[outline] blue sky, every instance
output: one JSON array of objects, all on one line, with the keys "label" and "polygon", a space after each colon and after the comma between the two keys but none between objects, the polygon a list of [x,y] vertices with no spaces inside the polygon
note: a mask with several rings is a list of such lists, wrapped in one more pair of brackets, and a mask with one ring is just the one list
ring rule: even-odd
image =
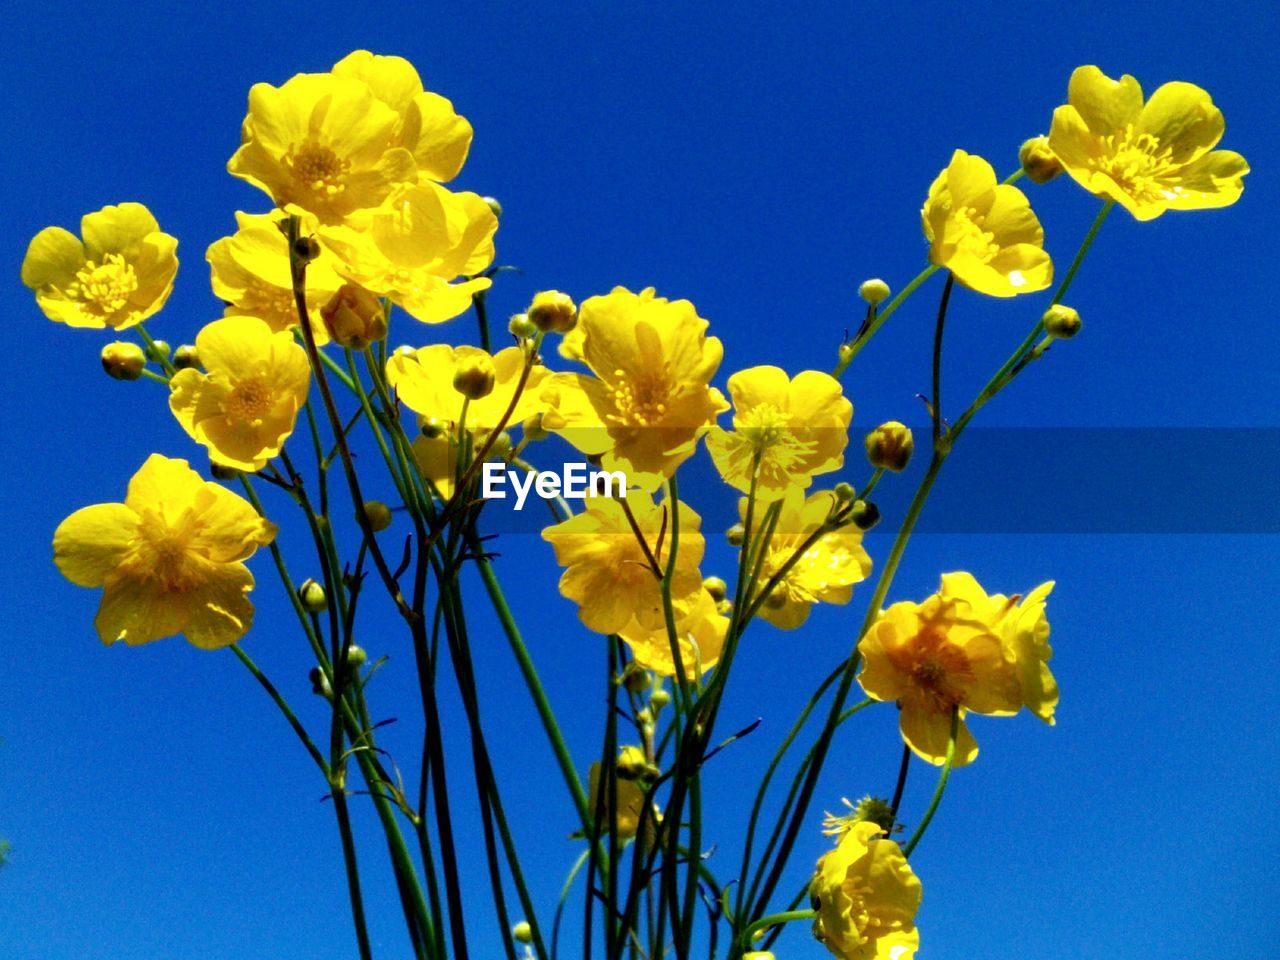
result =
[{"label": "blue sky", "polygon": [[[533,290],[557,286],[580,298],[623,283],[693,300],[727,344],[724,372],[762,362],[828,369],[843,328],[857,322],[856,282],[875,274],[900,287],[924,263],[918,209],[929,182],[958,146],[1011,170],[1020,141],[1044,130],[1076,64],[1136,74],[1147,90],[1174,78],[1204,85],[1228,116],[1226,145],[1247,155],[1255,171],[1235,208],[1139,224],[1117,211],[1071,293],[1086,330],[983,412],[988,426],[1280,427],[1273,256],[1278,144],[1271,94],[1277,21],[1267,5],[1167,2],[1139,9],[1113,3],[863,6],[836,4],[581,5],[238,3],[185,7],[150,2],[38,5],[18,0],[0,38],[1,183],[0,308],[12,333],[3,387],[8,413],[0,494],[9,563],[0,587],[7,670],[0,701],[0,834],[13,842],[12,864],[0,873],[0,956],[17,960],[344,958],[354,955],[337,844],[322,784],[268,701],[229,654],[203,654],[176,640],[136,649],[100,647],[90,627],[97,596],[66,584],[49,563],[51,531],[75,507],[119,498],[129,476],[152,450],[203,461],[170,417],[156,385],[112,383],[97,371],[102,336],[46,323],[16,276],[27,240],[39,229],[119,200],[143,200],[181,241],[178,289],[152,331],[178,344],[216,315],[202,251],[266,198],[225,174],[250,84],[323,68],[358,46],[405,56],[476,125],[475,145],[459,185],[503,199],[500,258],[525,272],[501,278],[490,300],[498,317],[519,309]],[[942,571],[964,567],[1006,593],[1057,579],[1050,609],[1063,702],[1054,730],[1027,719],[974,722],[983,757],[956,775],[938,819],[912,861],[925,883],[921,957],[1190,958],[1264,955],[1277,945],[1275,772],[1275,536],[1020,534],[925,535],[914,541],[890,598],[922,597]],[[749,634],[722,723],[729,731],[765,714],[763,728],[709,769],[708,808],[723,811],[722,862],[732,863],[744,791],[806,692],[846,650],[860,609],[858,599],[792,636],[761,627]],[[538,898],[549,905],[573,856],[571,817],[505,648],[479,601],[474,624],[491,741]],[[583,768],[596,749],[601,648],[555,592],[550,552],[532,537],[509,536],[499,564]],[[919,425],[937,280],[888,324],[846,379],[861,429],[892,417]],[[957,403],[978,388],[1044,306],[956,296],[949,322],[947,387]],[[887,707],[842,733],[814,807],[891,788],[899,749]],[[308,695],[306,654],[264,557],[257,560],[259,623],[245,645],[312,721],[322,716]],[[408,768],[416,736],[410,657],[386,610],[369,611],[363,643],[391,660],[372,692],[384,716],[403,714],[384,739]],[[1030,191],[1057,260],[1069,259],[1098,205],[1065,179]],[[1245,511],[1228,471],[1151,461],[1151,497],[1176,498],[1180,471],[1198,510]],[[1052,516],[1062,502],[1040,473],[1016,461],[991,463],[973,496]],[[370,903],[379,956],[405,955],[393,897]],[[1058,479],[1067,491],[1112,467],[1084,452]],[[795,859],[797,883],[823,848],[816,811]],[[798,928],[781,941],[779,957],[822,957],[823,950]],[[472,337],[470,318],[427,332],[403,320],[396,336]],[[933,777],[916,767],[905,813],[921,810]],[[373,829],[365,830],[371,889],[386,879]],[[682,490],[695,505],[725,500],[726,491],[707,481]],[[481,910],[471,928],[479,956],[498,952]],[[1246,446],[1237,457],[1256,471],[1275,466]],[[731,555],[717,543],[705,568],[727,571]],[[466,868],[462,881],[480,898],[483,874]],[[470,797],[460,754],[458,795]],[[306,554],[285,534],[300,571]],[[888,538],[870,538],[878,561]]]}]

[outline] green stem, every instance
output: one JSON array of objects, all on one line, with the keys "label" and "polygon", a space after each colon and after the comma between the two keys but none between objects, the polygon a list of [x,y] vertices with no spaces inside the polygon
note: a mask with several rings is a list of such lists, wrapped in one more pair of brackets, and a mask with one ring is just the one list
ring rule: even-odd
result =
[{"label": "green stem", "polygon": [[831,375],[838,379],[848,367],[852,361],[886,321],[907,299],[911,294],[939,269],[938,265],[930,264],[916,276],[888,303],[884,309],[877,312],[874,318],[863,333],[850,345],[848,351],[843,351],[840,359]]},{"label": "green stem", "polygon": [[910,840],[903,847],[904,856],[909,857],[922,838],[932,819],[943,797],[955,759],[959,718],[959,708],[953,708],[952,713],[948,745],[937,786],[929,804]]},{"label": "green stem", "polygon": [[231,645],[231,649],[243,664],[257,680],[275,703],[325,777],[329,778],[329,766],[305,729],[281,694],[244,650],[237,643]]},{"label": "green stem", "polygon": [[757,933],[772,927],[782,925],[786,923],[813,919],[816,915],[815,910],[791,910],[784,912],[767,916],[755,922],[746,928],[739,939],[738,945],[741,950],[749,949]]}]

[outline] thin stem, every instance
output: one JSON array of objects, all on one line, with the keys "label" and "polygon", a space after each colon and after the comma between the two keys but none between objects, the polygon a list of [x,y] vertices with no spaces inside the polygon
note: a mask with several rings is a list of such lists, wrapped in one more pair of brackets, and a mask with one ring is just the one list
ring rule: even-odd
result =
[{"label": "thin stem", "polygon": [[959,718],[959,708],[955,707],[952,711],[949,739],[946,753],[936,789],[927,808],[910,840],[903,847],[904,856],[909,857],[922,838],[932,819],[941,801],[946,788],[955,759]]},{"label": "thin stem", "polygon": [[949,270],[938,308],[935,330],[932,361],[932,433],[935,447],[941,434],[944,421],[943,416],[941,384],[941,366],[944,326],[947,311],[955,277]]},{"label": "thin stem", "polygon": [[909,746],[904,744],[900,766],[890,805],[892,814],[896,818],[905,788],[912,754]]},{"label": "thin stem", "polygon": [[894,297],[890,301],[883,310],[879,310],[863,332],[849,347],[848,351],[842,351],[841,357],[831,375],[838,379],[857,355],[895,311],[904,303],[911,294],[939,269],[938,265],[930,264],[915,277]]},{"label": "thin stem", "polygon": [[367,929],[362,898],[357,858],[346,798],[342,785],[334,787],[332,795],[336,816],[339,824],[353,917],[361,960],[371,960],[372,955]]},{"label": "thin stem", "polygon": [[816,916],[816,911],[811,910],[793,910],[767,916],[753,923],[745,929],[739,939],[739,948],[745,950],[750,947],[756,934],[771,927],[778,926],[791,922],[810,920]]},{"label": "thin stem", "polygon": [[284,698],[251,658],[238,644],[231,644],[231,649],[273,700],[327,780],[329,774],[329,766],[305,729]]}]

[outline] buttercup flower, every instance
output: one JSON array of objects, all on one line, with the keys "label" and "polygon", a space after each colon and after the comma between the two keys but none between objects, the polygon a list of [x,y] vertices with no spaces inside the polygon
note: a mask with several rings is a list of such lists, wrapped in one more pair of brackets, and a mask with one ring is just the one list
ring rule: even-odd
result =
[{"label": "buttercup flower", "polygon": [[720,392],[708,385],[724,356],[720,340],[706,336],[707,321],[698,316],[692,303],[656,297],[652,287],[636,294],[618,286],[609,295],[590,298],[581,305],[578,324],[565,340],[595,375],[564,373],[551,376],[543,393],[551,408],[542,421],[546,428],[561,435],[583,453],[601,455],[605,470],[624,469],[630,482],[652,489],[693,453],[700,438],[728,406]]},{"label": "buttercup flower", "polygon": [[1041,584],[1024,597],[987,594],[971,574],[964,572],[943,574],[940,595],[966,603],[984,621],[997,624],[1006,657],[1015,664],[1021,691],[1021,702],[1033,713],[1049,724],[1054,724],[1054,714],[1059,698],[1057,682],[1048,666],[1053,651],[1048,642],[1050,630],[1045,611],[1047,598],[1054,585],[1052,581]]},{"label": "buttercup flower", "polygon": [[841,468],[853,406],[843,395],[840,382],[824,372],[804,371],[791,380],[780,367],[760,366],[734,373],[727,382],[734,409],[732,433],[714,425],[707,437],[707,447],[724,481],[744,492],[750,491],[754,464],[759,457],[757,499],[766,502],[778,499],[791,489],[808,489],[814,476]]},{"label": "buttercup flower", "polygon": [[914,920],[922,899],[922,887],[896,842],[883,837],[883,831],[877,824],[863,821],[851,824],[834,848],[820,859],[809,889],[816,914],[812,933],[839,960],[910,960],[919,947],[919,936]]},{"label": "buttercup flower", "polygon": [[1069,81],[1068,103],[1055,109],[1048,144],[1071,177],[1095,195],[1118,202],[1138,220],[1150,220],[1167,211],[1225,207],[1239,199],[1249,166],[1240,153],[1214,149],[1225,131],[1225,120],[1207,92],[1191,83],[1171,82],[1160,86],[1145,104],[1139,81],[1127,74],[1114,81],[1093,65],[1076,68]]},{"label": "buttercup flower", "polygon": [[[697,677],[711,669],[718,661],[729,624],[729,618],[717,612],[716,603],[711,594],[704,589],[690,607],[677,618],[677,638],[682,670],[687,678]],[[635,664],[665,678],[677,675],[669,637],[665,623],[646,627],[634,618],[628,626],[619,631],[619,635],[627,644]],[[683,539],[679,550],[684,550]]]},{"label": "buttercup flower", "polygon": [[[634,621],[643,630],[663,628],[665,637],[665,619],[659,583],[619,501],[603,496],[588,497],[584,511],[543,531],[542,537],[552,544],[558,564],[566,568],[558,584],[562,595],[578,604],[580,620],[591,630],[607,635],[629,629],[636,636]],[[680,620],[704,595],[699,567],[705,548],[698,515],[682,501],[679,505],[679,540],[671,593]],[[670,523],[665,504],[632,490],[625,501],[660,567],[664,570],[672,539],[670,528],[659,538]]]},{"label": "buttercup flower", "polygon": [[[446,344],[435,344],[407,354],[396,354],[388,359],[386,367],[387,379],[403,404],[416,413],[452,424],[459,422],[465,401],[467,429],[482,431],[495,429],[510,405],[520,382],[526,357],[519,347],[506,347],[491,357],[479,348],[468,346],[452,347]],[[478,359],[491,361],[494,378],[493,389],[482,397],[468,401],[453,386],[457,371]],[[540,396],[541,385],[550,374],[543,366],[532,366],[508,423],[514,425],[545,408]]]},{"label": "buttercup flower", "polygon": [[[444,322],[469,309],[474,294],[491,286],[489,278],[477,277],[493,261],[497,219],[484,201],[474,193],[453,193],[428,180],[397,189],[382,207],[354,218],[345,226],[321,229],[322,240],[339,256],[338,272],[376,295],[388,297],[418,320],[428,323]],[[454,284],[458,277],[473,277]]]},{"label": "buttercup flower", "polygon": [[195,369],[179,370],[171,380],[170,408],[189,436],[208,448],[212,462],[246,471],[257,471],[278,454],[293,429],[297,413],[307,398],[311,372],[305,351],[286,332],[275,332],[259,318],[239,316],[220,319],[205,326],[196,337],[197,352],[208,373]]},{"label": "buttercup flower", "polygon": [[[865,579],[871,570],[871,560],[862,544],[862,531],[851,524],[826,533],[814,542],[786,573],[759,610],[759,616],[781,629],[793,629],[805,623],[813,603],[821,602],[842,605],[851,599],[854,584]],[[836,503],[835,495],[825,490],[807,497],[797,488],[789,491],[783,500],[775,529],[764,556],[756,588],[761,589],[788,561],[814,531],[825,522]],[[745,511],[745,500],[740,509]]]},{"label": "buttercup flower", "polygon": [[933,595],[923,603],[901,602],[888,607],[858,645],[864,663],[858,679],[869,696],[882,701],[897,701],[900,708],[899,723],[904,740],[916,754],[934,764],[944,763],[950,737],[953,710],[959,712],[954,765],[959,766],[975,760],[979,749],[963,718],[967,712],[1009,716],[1019,712],[1023,699],[1017,668],[1006,652],[1003,618],[1005,611],[986,604],[974,605],[967,600],[945,592]]},{"label": "buttercup flower", "polygon": [[402,145],[402,118],[393,107],[379,99],[367,83],[349,76],[324,73],[296,75],[279,87],[260,82],[250,89],[247,115],[242,125],[242,144],[228,163],[228,171],[267,192],[282,210],[311,213],[323,224],[339,223],[357,211],[380,206],[397,184],[414,181],[418,173],[414,154]]},{"label": "buttercup flower", "polygon": [[931,244],[929,261],[950,270],[959,282],[981,293],[1000,298],[1042,290],[1050,284],[1053,274],[1052,262],[1043,248],[1043,231],[1025,195],[1015,186],[998,183],[992,167],[985,159],[956,150],[947,168],[932,183],[922,213],[924,233]]},{"label": "buttercup flower", "polygon": [[152,454],[130,481],[124,503],[98,504],[78,510],[60,524],[53,538],[55,564],[67,579],[80,586],[104,588],[95,624],[99,637],[106,645],[122,639],[131,646],[182,633],[196,647],[211,649],[233,644],[245,634],[253,620],[253,607],[246,595],[255,583],[243,561],[275,538],[276,526],[260,517],[246,501],[216,484],[203,481],[185,462]]},{"label": "buttercup flower", "polygon": [[419,175],[441,183],[450,180],[462,169],[474,134],[470,123],[455,113],[452,103],[442,96],[425,90],[419,74],[409,61],[397,56],[376,55],[366,50],[357,50],[340,60],[331,70],[334,75],[356,79],[365,82],[378,100],[395,110],[400,117],[393,134],[393,143],[407,149],[413,155]]},{"label": "buttercup flower", "polygon": [[150,317],[163,307],[171,293],[178,266],[176,238],[161,232],[155,218],[143,204],[127,202],[85,215],[81,221],[81,238],[60,227],[46,227],[31,240],[21,267],[21,281],[35,292],[37,303],[48,318],[74,327],[126,329]]},{"label": "buttercup flower", "polygon": [[[269,214],[236,213],[237,233],[213,242],[205,254],[210,267],[213,293],[227,304],[224,313],[228,316],[252,316],[263,320],[275,331],[290,330],[299,322],[292,286],[289,244],[277,224],[287,215],[279,211]],[[319,256],[308,263],[306,273],[306,297],[312,328],[318,343],[328,342],[328,336],[319,311],[343,284],[335,270],[336,258],[321,246]],[[312,218],[303,218],[302,233],[309,233],[317,226]]]}]

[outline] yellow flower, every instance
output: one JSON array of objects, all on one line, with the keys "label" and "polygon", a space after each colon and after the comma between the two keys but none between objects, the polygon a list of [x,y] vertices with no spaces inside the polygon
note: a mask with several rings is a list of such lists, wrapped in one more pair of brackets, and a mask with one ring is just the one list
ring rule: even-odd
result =
[{"label": "yellow flower", "polygon": [[781,368],[761,365],[733,374],[727,382],[733,405],[733,433],[714,425],[707,438],[707,447],[724,481],[745,493],[750,490],[754,462],[759,458],[757,499],[766,503],[780,498],[791,489],[808,489],[814,476],[840,469],[854,407],[843,395],[839,381],[824,373],[806,370],[790,380]]},{"label": "yellow flower", "polygon": [[[487,431],[496,429],[510,405],[520,383],[526,356],[519,347],[507,347],[491,357],[494,376],[494,388],[484,397],[468,401],[452,386],[458,369],[479,360],[490,360],[489,354],[477,347],[436,344],[418,350],[411,354],[395,354],[387,360],[386,370],[388,382],[406,407],[425,417],[434,417],[448,424],[458,424],[466,402],[466,426],[468,430]],[[531,368],[508,423],[513,425],[543,409],[544,405],[540,399],[540,387],[550,373],[542,365]]]},{"label": "yellow flower", "polygon": [[915,753],[933,764],[943,764],[949,742],[953,711],[959,712],[955,766],[975,760],[979,749],[964,720],[966,712],[1008,716],[1017,713],[1022,704],[1022,693],[1015,662],[1005,653],[1003,611],[986,604],[975,606],[966,599],[942,592],[919,604],[905,601],[888,607],[858,645],[864,663],[859,678],[868,695],[881,701],[896,701],[900,708],[899,721],[903,738]]},{"label": "yellow flower", "polygon": [[820,858],[809,889],[816,913],[812,933],[839,960],[911,960],[919,946],[919,936],[914,920],[922,899],[922,887],[897,844],[883,836],[884,831],[875,823],[863,821],[851,824],[833,849]]},{"label": "yellow flower", "polygon": [[[854,584],[865,579],[871,570],[871,560],[862,544],[863,532],[851,524],[826,533],[810,545],[783,577],[759,610],[759,616],[781,629],[793,629],[805,623],[813,603],[821,602],[842,605],[850,600]],[[831,492],[823,491],[807,497],[796,487],[782,499],[777,522],[764,557],[755,589],[760,590],[790,559],[825,521],[838,501]],[[762,529],[763,521],[757,512],[757,530]],[[745,499],[739,512],[745,512]]]},{"label": "yellow flower", "polygon": [[[687,678],[699,676],[714,667],[718,661],[730,619],[717,612],[716,602],[705,589],[677,619],[677,636],[682,668]],[[619,631],[619,636],[627,643],[635,665],[664,677],[672,677],[677,675],[668,632],[665,623],[646,627],[634,618],[628,626]],[[684,549],[683,538],[679,550]]]},{"label": "yellow flower", "polygon": [[1207,92],[1191,83],[1172,82],[1161,85],[1144,105],[1142,88],[1134,77],[1125,75],[1115,82],[1093,65],[1076,68],[1069,81],[1068,103],[1055,109],[1048,144],[1071,177],[1095,195],[1121,203],[1137,220],[1150,220],[1167,211],[1225,207],[1239,199],[1249,166],[1239,153],[1214,149],[1225,131],[1225,120]]},{"label": "yellow flower", "polygon": [[257,471],[278,454],[293,429],[297,413],[307,398],[311,372],[305,351],[286,332],[275,332],[259,318],[239,316],[220,319],[205,326],[196,337],[196,349],[207,373],[191,368],[179,371],[171,378],[170,408],[189,436],[208,448],[212,462],[246,471]]},{"label": "yellow flower", "polygon": [[[294,328],[299,321],[293,292],[288,241],[277,225],[287,214],[277,211],[270,214],[236,213],[237,233],[217,240],[207,250],[206,259],[210,265],[212,292],[227,304],[225,316],[251,316],[264,320],[275,332]],[[329,340],[319,311],[343,284],[335,271],[336,257],[322,246],[318,257],[308,263],[306,274],[306,301],[317,342],[323,344]],[[316,225],[311,218],[304,218],[302,228],[304,234],[310,233]]]},{"label": "yellow flower", "polygon": [[[542,537],[552,544],[558,564],[566,568],[558,584],[562,595],[578,604],[580,620],[590,629],[605,635],[630,630],[666,628],[659,583],[619,501],[598,495],[587,499],[584,511],[543,531]],[[671,593],[680,620],[703,598],[702,578],[699,569],[706,545],[700,531],[700,517],[682,501],[679,505],[679,540]],[[630,490],[625,501],[660,568],[664,571],[672,540],[667,505],[653,502],[649,495]]]},{"label": "yellow flower", "polygon": [[45,227],[31,240],[21,267],[22,282],[35,291],[37,303],[49,319],[76,327],[125,329],[146,319],[161,310],[171,293],[178,266],[176,238],[160,231],[157,221],[144,205],[130,202],[104,208],[81,218],[81,239],[61,227]]},{"label": "yellow flower", "polygon": [[933,181],[922,214],[924,232],[931,245],[930,262],[949,269],[959,282],[981,293],[1000,298],[1042,290],[1050,284],[1053,274],[1052,262],[1043,248],[1043,231],[1025,195],[1015,186],[997,183],[994,171],[986,160],[956,149],[948,167]]},{"label": "yellow flower", "polygon": [[[616,819],[618,839],[633,838],[638,831],[641,813],[643,809],[645,790],[644,786],[635,780],[625,779],[619,776],[615,779],[618,804]],[[599,811],[602,832],[607,834],[612,818],[610,812],[610,792],[603,788],[609,784],[601,776],[601,765],[593,762],[589,768],[588,790],[590,798],[589,814],[594,818]],[[652,838],[661,818],[655,806],[646,819],[646,836]]]},{"label": "yellow flower", "polygon": [[333,66],[332,74],[362,81],[368,85],[375,96],[400,115],[392,142],[407,149],[413,155],[419,174],[435,181],[445,182],[457,175],[466,160],[473,134],[470,123],[455,113],[452,103],[438,94],[425,91],[420,76],[410,62],[398,56],[377,55],[358,49]]},{"label": "yellow flower", "polygon": [[[345,226],[321,229],[322,240],[339,256],[339,273],[377,295],[388,297],[418,320],[431,324],[446,321],[469,309],[474,294],[491,286],[491,279],[476,276],[492,263],[497,220],[487,204],[475,193],[453,193],[428,180],[398,188],[382,207],[355,217]],[[454,283],[459,276],[474,278]]]},{"label": "yellow flower", "polygon": [[53,538],[55,564],[67,579],[80,586],[104,588],[95,626],[103,643],[123,640],[131,646],[182,633],[196,647],[211,649],[233,644],[245,634],[253,620],[253,607],[246,595],[255,583],[243,561],[275,538],[276,527],[258,515],[246,501],[216,484],[203,481],[185,462],[152,454],[130,481],[124,503],[97,504],[78,510],[60,524]]},{"label": "yellow flower", "polygon": [[1041,584],[1024,597],[987,594],[971,574],[964,572],[943,574],[941,596],[960,600],[979,613],[979,618],[997,625],[1004,647],[1005,656],[1015,664],[1021,691],[1021,702],[1034,714],[1049,724],[1054,724],[1054,713],[1060,697],[1057,682],[1048,666],[1053,651],[1048,642],[1050,629],[1045,612],[1047,598],[1054,585],[1052,581]]},{"label": "yellow flower", "polygon": [[379,206],[399,183],[414,181],[418,171],[413,153],[401,145],[402,117],[378,97],[366,82],[351,77],[324,73],[296,75],[279,87],[260,82],[250,89],[247,115],[242,125],[242,144],[228,163],[228,171],[267,192],[282,210],[311,213],[323,224],[339,223],[357,211]]},{"label": "yellow flower", "polygon": [[728,406],[720,392],[708,385],[724,354],[719,339],[706,336],[707,321],[698,316],[692,303],[656,297],[651,287],[637,294],[617,286],[609,295],[593,297],[582,303],[577,327],[570,334],[582,359],[595,376],[566,373],[551,377],[543,394],[551,408],[543,420],[544,427],[560,434],[584,454],[602,454],[605,470],[624,469],[630,482],[652,490],[694,452],[698,440]]}]

